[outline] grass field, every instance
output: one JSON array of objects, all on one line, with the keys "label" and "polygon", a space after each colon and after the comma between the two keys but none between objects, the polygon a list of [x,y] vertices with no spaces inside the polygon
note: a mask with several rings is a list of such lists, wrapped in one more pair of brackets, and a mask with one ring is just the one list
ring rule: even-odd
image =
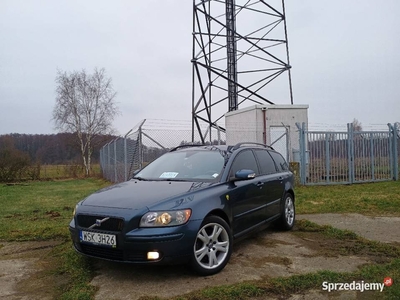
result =
[{"label": "grass field", "polygon": [[[39,178],[43,180],[44,179],[55,179],[76,178],[85,178],[85,171],[83,167],[84,166],[71,164],[69,165],[40,165],[40,171]],[[100,176],[101,171],[100,170],[100,164],[91,164],[91,176],[93,177]]]},{"label": "grass field", "polygon": [[400,181],[389,181],[387,182],[347,185],[315,186],[300,186],[296,188],[296,205],[297,213],[360,213],[365,215],[396,216],[400,216]]},{"label": "grass field", "polygon": [[[95,291],[89,283],[94,273],[89,261],[74,252],[69,239],[68,225],[71,219],[73,209],[76,203],[92,192],[110,184],[103,179],[92,179],[31,182],[12,185],[0,185],[0,247],[2,241],[17,241],[57,239],[61,241],[61,245],[54,249],[52,260],[54,264],[52,272],[67,278],[67,282],[58,293],[58,299],[92,299]],[[380,282],[383,277],[389,274],[395,278],[400,278],[400,264],[399,249],[393,246],[386,247],[379,244],[360,239],[357,248],[367,247],[380,253],[384,256],[393,255],[398,258],[392,259],[390,263],[377,265],[368,265],[353,273],[335,273],[326,271],[304,275],[281,278],[259,282],[255,282],[205,289],[195,295],[189,294],[175,299],[194,299],[198,300],[215,299],[242,299],[272,295],[285,297],[295,292],[304,292],[312,288],[317,288],[316,283],[325,280],[335,282],[363,279]],[[296,192],[297,213],[354,212],[369,215],[393,215],[400,216],[400,182],[384,182],[379,183],[344,186],[329,186],[297,187]],[[316,231],[332,236],[338,239],[359,239],[355,234],[345,232],[325,226],[320,226],[310,223],[298,222],[301,231]],[[390,294],[385,294],[388,299],[400,299],[400,284],[390,289]]]},{"label": "grass field", "polygon": [[98,179],[87,179],[85,180],[68,180],[41,182],[31,182],[12,185],[0,185],[0,204],[2,208],[0,212],[0,239],[11,241],[16,240],[20,241],[25,240],[39,240],[57,238],[68,238],[68,224],[72,217],[72,213],[76,203],[89,194],[110,184],[106,181]]}]

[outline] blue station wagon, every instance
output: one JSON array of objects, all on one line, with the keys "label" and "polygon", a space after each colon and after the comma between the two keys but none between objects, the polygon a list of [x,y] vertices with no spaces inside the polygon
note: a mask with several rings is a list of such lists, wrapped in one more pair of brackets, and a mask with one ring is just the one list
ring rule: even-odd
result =
[{"label": "blue station wagon", "polygon": [[148,264],[174,263],[181,262],[189,263],[196,272],[202,275],[210,275],[221,271],[229,261],[232,251],[233,242],[267,226],[273,222],[286,231],[294,227],[295,211],[294,178],[284,158],[270,147],[265,145],[252,143],[241,143],[234,146],[225,146],[186,145],[177,147],[157,159],[135,174],[131,180],[105,188],[91,195],[77,204],[69,227],[74,247],[79,253],[92,257],[129,263]]}]

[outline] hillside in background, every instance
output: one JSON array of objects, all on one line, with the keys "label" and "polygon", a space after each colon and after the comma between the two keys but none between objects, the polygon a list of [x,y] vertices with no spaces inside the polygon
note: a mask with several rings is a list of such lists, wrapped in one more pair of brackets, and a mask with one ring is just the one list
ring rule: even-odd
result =
[{"label": "hillside in background", "polygon": [[[18,150],[29,155],[29,157],[32,163],[49,164],[56,164],[81,163],[81,157],[80,150],[76,135],[71,133],[61,133],[48,135],[40,134],[22,134],[12,133],[14,134],[0,135],[0,150],[6,148]],[[96,164],[99,160],[99,149],[105,144],[116,137],[110,136],[97,136],[95,140],[92,160]]]}]

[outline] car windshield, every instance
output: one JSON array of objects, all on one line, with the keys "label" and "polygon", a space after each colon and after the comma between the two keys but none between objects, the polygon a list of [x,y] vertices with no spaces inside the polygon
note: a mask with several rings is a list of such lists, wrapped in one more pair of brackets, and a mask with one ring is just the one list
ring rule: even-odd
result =
[{"label": "car windshield", "polygon": [[134,178],[145,180],[160,180],[183,181],[213,181],[221,174],[224,164],[224,157],[217,151],[190,150],[186,151],[180,151],[167,153],[151,163],[138,173]]}]

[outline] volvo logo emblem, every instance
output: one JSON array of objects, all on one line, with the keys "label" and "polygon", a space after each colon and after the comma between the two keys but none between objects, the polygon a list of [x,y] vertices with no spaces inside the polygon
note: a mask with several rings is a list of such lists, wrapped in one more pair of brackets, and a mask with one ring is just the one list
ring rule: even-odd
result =
[{"label": "volvo logo emblem", "polygon": [[92,229],[96,227],[98,227],[102,226],[100,225],[111,218],[107,217],[106,218],[99,220],[101,219],[96,219],[96,220],[95,224],[92,225],[88,228],[91,229]]}]

